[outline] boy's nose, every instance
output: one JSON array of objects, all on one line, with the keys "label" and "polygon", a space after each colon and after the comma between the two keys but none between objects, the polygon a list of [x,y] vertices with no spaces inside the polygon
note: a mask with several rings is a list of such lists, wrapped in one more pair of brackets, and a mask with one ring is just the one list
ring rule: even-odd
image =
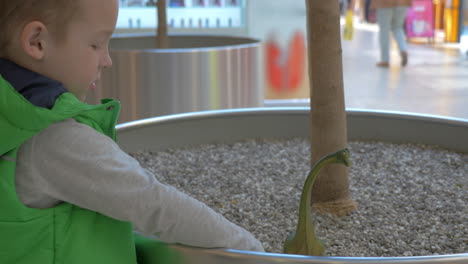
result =
[{"label": "boy's nose", "polygon": [[103,65],[101,65],[105,68],[108,68],[112,66],[112,58],[111,58],[109,53],[107,51],[104,57]]}]

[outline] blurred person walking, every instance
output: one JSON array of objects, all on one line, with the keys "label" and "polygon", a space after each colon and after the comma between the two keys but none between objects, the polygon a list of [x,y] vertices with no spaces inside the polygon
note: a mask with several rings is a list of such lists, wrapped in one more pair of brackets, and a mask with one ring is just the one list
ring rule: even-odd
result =
[{"label": "blurred person walking", "polygon": [[408,62],[408,56],[405,33],[403,29],[408,8],[412,5],[412,0],[371,0],[371,8],[376,9],[376,17],[379,28],[380,59],[380,60],[377,64],[378,67],[389,67],[390,51],[390,33],[391,31],[398,45],[401,59],[401,65],[406,66]]}]

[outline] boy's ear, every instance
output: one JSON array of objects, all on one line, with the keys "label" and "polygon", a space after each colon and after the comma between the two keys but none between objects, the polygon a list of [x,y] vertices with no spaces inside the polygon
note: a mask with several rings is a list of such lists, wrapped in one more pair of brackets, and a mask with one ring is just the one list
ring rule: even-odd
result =
[{"label": "boy's ear", "polygon": [[46,26],[42,22],[38,21],[32,21],[27,24],[23,29],[21,36],[21,47],[25,53],[35,59],[40,60],[44,57],[45,50],[47,43],[48,35],[49,33]]}]

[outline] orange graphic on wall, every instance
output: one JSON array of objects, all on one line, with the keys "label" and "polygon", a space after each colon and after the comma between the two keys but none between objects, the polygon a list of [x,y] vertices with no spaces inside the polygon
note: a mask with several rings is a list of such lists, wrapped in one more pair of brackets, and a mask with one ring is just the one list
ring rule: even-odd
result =
[{"label": "orange graphic on wall", "polygon": [[283,51],[275,40],[271,39],[266,42],[266,77],[270,87],[276,92],[283,93],[290,93],[298,90],[300,85],[303,81],[304,76],[305,58],[305,39],[302,32],[295,32],[290,40],[286,51]]}]

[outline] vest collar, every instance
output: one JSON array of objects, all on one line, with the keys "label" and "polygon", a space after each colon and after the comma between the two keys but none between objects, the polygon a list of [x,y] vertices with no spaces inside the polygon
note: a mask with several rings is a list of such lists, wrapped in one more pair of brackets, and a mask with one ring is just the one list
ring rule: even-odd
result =
[{"label": "vest collar", "polygon": [[18,65],[8,60],[0,58],[0,75],[11,84],[16,91],[24,97],[32,104],[36,106],[51,109],[54,105],[56,100],[59,96],[67,91],[61,83],[29,70]]},{"label": "vest collar", "polygon": [[[72,94],[66,91],[61,84],[57,82],[27,70],[6,60],[2,60],[0,66],[1,71],[0,78],[0,156],[11,150],[21,145],[22,143],[53,123],[73,117],[79,122],[87,124],[92,123],[100,127],[105,134],[115,139],[115,125],[120,108],[119,102],[109,99],[104,99],[100,105],[89,105],[80,101]],[[42,105],[43,107],[36,106],[22,94],[18,90],[22,91],[28,95],[35,102]],[[3,75],[8,75],[13,84]],[[49,108],[43,102],[52,104]],[[17,76],[23,76],[24,80],[22,80]],[[49,96],[41,96],[42,92]]]}]

